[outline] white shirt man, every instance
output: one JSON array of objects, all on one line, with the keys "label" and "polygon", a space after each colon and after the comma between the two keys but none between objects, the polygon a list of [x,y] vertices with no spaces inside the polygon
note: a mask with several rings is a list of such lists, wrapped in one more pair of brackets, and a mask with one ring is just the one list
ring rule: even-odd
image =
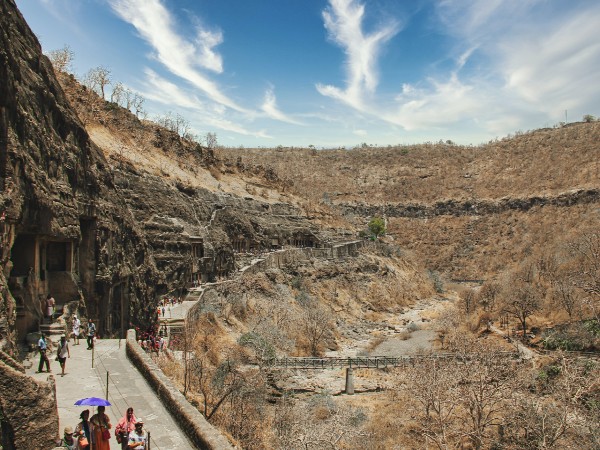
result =
[{"label": "white shirt man", "polygon": [[147,434],[143,427],[143,419],[138,418],[135,425],[135,429],[129,433],[128,444],[128,449],[136,449],[143,450],[147,448]]}]

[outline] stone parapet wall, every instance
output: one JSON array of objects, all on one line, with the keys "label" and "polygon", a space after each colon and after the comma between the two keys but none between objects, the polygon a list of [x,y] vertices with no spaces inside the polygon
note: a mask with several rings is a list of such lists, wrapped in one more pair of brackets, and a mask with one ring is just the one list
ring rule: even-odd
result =
[{"label": "stone parapet wall", "polygon": [[187,400],[151,359],[141,348],[136,340],[135,330],[128,330],[127,334],[126,349],[127,356],[133,364],[146,379],[157,395],[193,444],[199,449],[222,450],[233,450],[233,446],[228,441],[220,432],[207,422],[203,415],[194,407]]},{"label": "stone parapet wall", "polygon": [[241,270],[245,273],[258,273],[263,272],[269,269],[279,269],[294,262],[307,261],[312,258],[335,259],[353,256],[357,256],[359,248],[363,246],[363,241],[352,241],[324,248],[298,248],[284,249],[276,252],[270,253],[263,258],[252,265]]}]

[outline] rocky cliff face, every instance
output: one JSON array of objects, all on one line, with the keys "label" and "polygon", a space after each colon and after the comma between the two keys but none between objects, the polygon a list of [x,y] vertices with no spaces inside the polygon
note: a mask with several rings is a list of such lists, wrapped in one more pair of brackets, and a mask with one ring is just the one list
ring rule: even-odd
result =
[{"label": "rocky cliff face", "polygon": [[[3,365],[15,352],[15,343],[27,333],[37,330],[42,316],[42,300],[51,292],[59,307],[65,306],[97,319],[103,331],[126,329],[131,312],[145,311],[153,293],[156,269],[142,234],[115,186],[104,156],[92,142],[76,114],[72,110],[55,76],[50,62],[42,54],[39,43],[24,21],[13,0],[0,2],[0,335],[0,345],[7,353],[0,353]],[[24,388],[19,399],[35,405],[37,416],[56,418],[56,403],[41,401],[54,388],[50,385],[36,388],[33,381],[21,374],[19,384]],[[4,445],[21,442],[23,430],[17,425],[24,420],[20,412],[10,407],[11,397],[2,393],[2,439]],[[55,438],[57,430],[47,426],[37,434],[41,443]],[[2,372],[2,386],[6,385],[9,369]]]},{"label": "rocky cliff face", "polygon": [[21,335],[35,329],[42,312],[40,299],[51,292],[60,307],[69,303],[72,308],[82,309],[83,314],[98,319],[102,331],[126,328],[130,310],[151,297],[156,270],[142,235],[126,205],[116,189],[105,158],[92,142],[79,119],[72,109],[55,77],[51,64],[42,54],[38,41],[28,28],[13,1],[3,2],[1,12],[0,56],[2,60],[0,114],[0,135],[2,139],[1,175],[3,227],[2,231],[3,305],[7,319],[1,331],[3,342],[14,341],[11,331],[16,329]]}]

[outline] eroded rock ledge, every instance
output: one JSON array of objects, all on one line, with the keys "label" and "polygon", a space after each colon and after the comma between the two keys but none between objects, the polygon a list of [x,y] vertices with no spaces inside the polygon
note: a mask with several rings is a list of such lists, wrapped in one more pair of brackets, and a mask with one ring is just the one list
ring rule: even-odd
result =
[{"label": "eroded rock ledge", "polygon": [[511,210],[529,211],[531,208],[549,206],[568,207],[580,204],[600,203],[600,189],[581,189],[552,196],[535,196],[519,198],[503,198],[495,200],[491,199],[471,199],[465,200],[451,199],[437,202],[431,205],[421,204],[395,204],[375,205],[339,203],[335,205],[346,214],[353,214],[364,216],[385,215],[389,217],[422,218],[427,218],[444,215],[453,216],[480,216],[500,213]]}]

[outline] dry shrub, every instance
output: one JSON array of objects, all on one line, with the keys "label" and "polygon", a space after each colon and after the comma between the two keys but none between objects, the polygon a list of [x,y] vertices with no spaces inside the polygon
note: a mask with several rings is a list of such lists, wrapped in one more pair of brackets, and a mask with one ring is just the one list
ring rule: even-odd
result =
[{"label": "dry shrub", "polygon": [[313,411],[313,419],[317,421],[323,421],[327,420],[331,417],[332,413],[332,412],[329,408],[324,405],[318,405]]},{"label": "dry shrub", "polygon": [[159,357],[157,362],[159,367],[166,376],[177,384],[183,387],[184,371],[182,365],[177,361],[167,358]]},{"label": "dry shrub", "polygon": [[405,341],[405,340],[409,340],[411,337],[411,331],[407,329],[399,333],[397,336],[399,339]]},{"label": "dry shrub", "polygon": [[465,317],[465,325],[468,330],[473,333],[476,333],[483,328],[487,328],[487,323],[492,320],[492,316],[488,311],[479,310],[474,313],[470,315]]}]

